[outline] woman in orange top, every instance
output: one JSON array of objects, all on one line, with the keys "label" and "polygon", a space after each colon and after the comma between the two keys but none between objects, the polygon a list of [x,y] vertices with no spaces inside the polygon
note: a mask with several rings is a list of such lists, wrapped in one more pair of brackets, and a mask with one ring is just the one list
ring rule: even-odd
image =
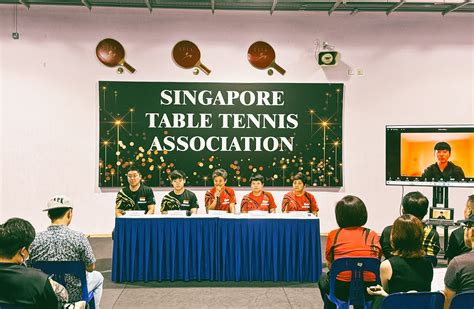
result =
[{"label": "woman in orange top", "polygon": [[214,187],[206,192],[205,197],[205,204],[207,212],[210,210],[223,210],[229,213],[234,213],[234,211],[236,200],[235,193],[233,189],[225,186],[227,179],[227,172],[223,169],[217,169],[213,172],[212,176],[214,184]]},{"label": "woman in orange top", "polygon": [[[367,210],[365,204],[358,197],[349,195],[340,200],[336,205],[335,211],[336,215],[336,220],[340,228],[332,231],[328,235],[326,247],[326,258],[329,270],[333,261],[339,258],[348,257],[373,257],[380,258],[382,253],[378,235],[375,232],[363,227],[367,220]],[[349,272],[342,272],[337,276],[335,296],[342,300],[347,300],[349,295],[351,273]],[[328,308],[335,308],[334,304],[328,300],[327,295],[329,292],[329,274],[322,274],[318,283],[322,297]],[[363,275],[367,286],[373,285],[375,281],[375,276],[371,272]],[[366,294],[366,299],[370,297]]]}]

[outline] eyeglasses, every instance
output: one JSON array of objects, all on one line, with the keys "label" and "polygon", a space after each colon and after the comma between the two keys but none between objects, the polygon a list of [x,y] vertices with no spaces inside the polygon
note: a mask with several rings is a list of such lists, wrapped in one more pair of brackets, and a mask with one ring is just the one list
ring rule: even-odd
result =
[{"label": "eyeglasses", "polygon": [[134,174],[130,175],[130,174],[126,176],[131,179],[135,178],[139,178],[141,176],[138,174]]}]

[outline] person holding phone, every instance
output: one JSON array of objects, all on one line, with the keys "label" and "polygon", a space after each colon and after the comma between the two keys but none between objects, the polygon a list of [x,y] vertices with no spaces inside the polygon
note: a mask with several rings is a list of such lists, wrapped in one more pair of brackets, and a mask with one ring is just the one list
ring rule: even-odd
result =
[{"label": "person holding phone", "polygon": [[378,285],[367,288],[367,293],[376,296],[374,300],[372,308],[380,308],[384,298],[392,293],[414,291],[421,292],[427,292],[431,291],[431,284],[433,277],[433,266],[428,260],[424,258],[425,253],[423,249],[423,226],[420,220],[415,216],[408,214],[404,214],[395,220],[391,232],[391,241],[393,249],[393,256],[388,259],[383,261],[380,266],[380,275],[382,286]]}]

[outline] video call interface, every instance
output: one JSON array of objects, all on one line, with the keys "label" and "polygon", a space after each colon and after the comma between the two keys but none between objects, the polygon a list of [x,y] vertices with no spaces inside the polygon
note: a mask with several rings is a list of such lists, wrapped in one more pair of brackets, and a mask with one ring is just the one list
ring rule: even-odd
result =
[{"label": "video call interface", "polygon": [[[465,125],[461,126],[386,126],[386,185],[410,185],[474,187],[474,125]],[[435,150],[436,146],[440,150]]]}]

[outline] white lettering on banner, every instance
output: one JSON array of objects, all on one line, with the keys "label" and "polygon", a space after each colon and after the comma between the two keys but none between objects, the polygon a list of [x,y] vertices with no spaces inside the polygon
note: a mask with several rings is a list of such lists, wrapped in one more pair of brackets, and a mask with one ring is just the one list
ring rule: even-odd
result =
[{"label": "white lettering on banner", "polygon": [[259,106],[284,106],[284,91],[251,91],[247,90],[240,93],[237,91],[220,91],[214,92],[210,90],[193,91],[185,90],[174,90],[166,89],[161,91],[160,95],[161,95],[160,105],[195,105],[199,104],[204,106],[215,105],[235,105],[237,98],[240,104],[244,106],[250,106],[254,105]]},{"label": "white lettering on banner", "polygon": [[191,113],[184,114],[180,113],[172,113],[170,118],[169,114],[149,113],[145,113],[145,117],[149,117],[149,123],[148,128],[176,128],[174,129],[183,128],[212,128],[213,126],[211,122],[212,114],[202,113],[198,114],[198,115]]},{"label": "white lettering on banner", "polygon": [[244,152],[265,151],[269,152],[282,151],[293,151],[293,147],[294,137],[235,137],[231,138],[227,137],[213,136],[205,138],[200,136],[195,136],[190,138],[187,136],[181,136],[177,137],[173,136],[165,136],[163,139],[163,143],[161,143],[159,138],[155,136],[149,150],[150,151],[158,150],[156,151],[178,151],[180,152],[189,150],[198,151],[202,151],[205,149],[213,152],[218,151],[226,152],[230,151],[235,152]]}]

